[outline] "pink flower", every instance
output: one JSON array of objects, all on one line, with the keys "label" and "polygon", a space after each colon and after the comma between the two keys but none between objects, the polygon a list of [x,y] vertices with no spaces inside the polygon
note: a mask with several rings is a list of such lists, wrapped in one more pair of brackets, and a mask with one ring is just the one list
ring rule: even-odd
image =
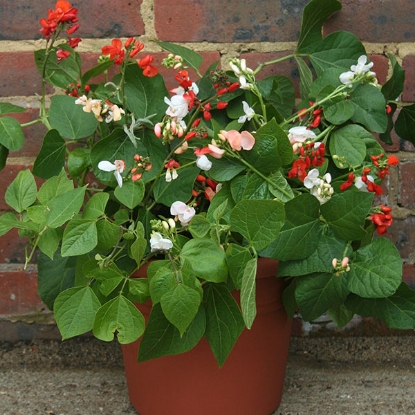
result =
[{"label": "pink flower", "polygon": [[251,150],[255,143],[255,139],[252,134],[247,131],[243,131],[240,133],[236,130],[232,130],[228,131],[222,130],[219,135],[220,139],[228,141],[232,149],[239,151],[242,149],[247,150]]}]

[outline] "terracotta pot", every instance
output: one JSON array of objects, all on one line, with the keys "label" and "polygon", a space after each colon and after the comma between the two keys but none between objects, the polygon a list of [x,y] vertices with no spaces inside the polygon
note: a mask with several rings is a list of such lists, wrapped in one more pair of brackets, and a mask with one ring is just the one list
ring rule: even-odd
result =
[{"label": "terracotta pot", "polygon": [[257,282],[257,315],[251,330],[244,330],[224,365],[219,368],[208,343],[204,337],[192,351],[178,355],[168,356],[137,364],[139,341],[122,347],[128,388],[131,402],[140,415],[269,415],[278,408],[281,400],[291,332],[291,322],[287,318],[281,302],[281,294],[283,287],[283,281],[275,277],[277,261],[261,258],[258,265]]}]

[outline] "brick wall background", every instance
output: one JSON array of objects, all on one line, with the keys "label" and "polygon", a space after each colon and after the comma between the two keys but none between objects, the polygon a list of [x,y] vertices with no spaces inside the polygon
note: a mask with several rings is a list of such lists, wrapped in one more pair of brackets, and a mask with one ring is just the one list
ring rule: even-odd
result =
[{"label": "brick wall background", "polygon": [[[173,3],[169,0],[77,0],[72,5],[78,8],[80,28],[76,35],[83,39],[78,48],[82,55],[85,70],[93,66],[102,46],[109,44],[112,38],[138,37],[146,46],[145,51],[154,54],[158,63],[165,55],[154,41],[176,41],[204,55],[207,65],[219,59],[225,69],[229,57],[245,57],[249,65],[255,66],[260,62],[270,60],[293,51],[300,29],[302,10],[309,0],[208,0],[177,0]],[[359,36],[364,43],[380,82],[385,82],[389,69],[385,53],[392,53],[407,72],[402,101],[415,102],[415,2],[411,0],[342,0],[343,9],[326,23],[325,31],[348,30]],[[40,78],[34,64],[33,52],[44,44],[39,32],[39,19],[47,15],[47,9],[54,9],[54,0],[42,1],[0,0],[0,13],[2,20],[0,27],[0,102],[12,102],[27,108],[26,112],[17,116],[20,121],[26,122],[36,118],[38,107],[35,94],[40,91]],[[53,321],[37,295],[36,271],[33,267],[23,272],[24,253],[22,240],[17,237],[17,233],[10,233],[0,239],[0,328],[0,340],[32,337],[46,330],[38,324]],[[391,168],[391,174],[386,183],[388,191],[382,202],[392,207],[395,220],[387,235],[397,245],[404,262],[404,278],[410,285],[415,286],[415,154],[413,144],[401,141],[395,134],[392,145],[384,146],[386,151],[395,154],[400,160],[399,166]],[[5,189],[20,169],[30,166],[39,147],[44,133],[42,125],[34,125],[25,129],[26,141],[24,148],[11,154],[7,166],[0,173],[0,211],[7,209],[4,200]],[[268,73],[282,73],[298,84],[298,75],[294,66],[286,62],[281,65],[267,68]],[[34,322],[36,326],[26,327],[27,322]],[[311,330],[313,326],[306,326],[305,330]]]}]

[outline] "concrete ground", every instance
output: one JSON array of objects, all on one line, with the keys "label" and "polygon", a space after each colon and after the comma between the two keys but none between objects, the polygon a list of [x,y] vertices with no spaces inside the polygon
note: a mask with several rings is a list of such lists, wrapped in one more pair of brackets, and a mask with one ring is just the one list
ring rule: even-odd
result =
[{"label": "concrete ground", "polygon": [[[292,338],[282,405],[273,415],[348,414],[415,415],[415,337],[411,335],[388,337],[360,337]],[[0,415],[137,415],[129,402],[125,382],[120,349],[117,343],[103,343],[91,338],[82,338],[61,342],[54,340],[35,340],[23,342],[0,342]]]}]

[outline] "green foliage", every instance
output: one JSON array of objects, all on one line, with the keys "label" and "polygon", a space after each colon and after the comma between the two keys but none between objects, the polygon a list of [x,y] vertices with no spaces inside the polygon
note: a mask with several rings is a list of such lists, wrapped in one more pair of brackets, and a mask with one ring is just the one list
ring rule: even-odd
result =
[{"label": "green foliage", "polygon": [[[231,58],[229,68],[220,69],[216,61],[201,75],[203,58],[193,50],[162,41],[158,44],[170,53],[164,64],[174,68],[167,83],[150,64],[145,70],[129,55],[136,42],[121,46],[124,56],[116,63],[109,56],[100,58],[96,66],[83,73],[80,55],[63,41],[62,21],[43,50],[35,52],[36,65],[42,78],[42,91],[50,91],[50,85],[68,92],[53,95],[50,101],[41,95],[39,120],[47,130],[31,171],[20,170],[5,192],[5,200],[11,210],[0,216],[0,236],[15,228],[28,242],[26,264],[33,260],[37,248],[39,293],[45,304],[53,310],[63,339],[91,331],[100,340],[129,343],[141,338],[139,361],[188,352],[205,336],[219,365],[223,365],[242,331],[256,326],[256,278],[260,257],[279,260],[278,277],[288,279],[282,300],[289,316],[299,311],[304,319],[312,320],[327,312],[340,328],[356,313],[380,318],[393,328],[415,329],[415,292],[402,283],[402,261],[393,243],[383,237],[372,238],[375,230],[383,234],[392,221],[384,205],[374,206],[374,196],[388,172],[389,161],[375,135],[387,142],[394,127],[394,112],[400,107],[395,130],[401,137],[414,143],[415,105],[404,105],[396,99],[403,91],[404,71],[390,54],[391,75],[384,85],[378,85],[360,39],[344,30],[323,36],[323,23],[342,6],[339,0],[310,0],[305,7],[299,40],[294,53],[249,69],[243,59]],[[0,103],[0,169],[5,166],[9,152],[20,150],[24,144],[23,125],[9,115],[25,110],[13,104]],[[262,78],[261,69],[288,59],[297,64],[301,102],[296,101],[296,89],[289,78],[278,74]],[[181,87],[172,95],[166,88],[172,82]],[[89,84],[99,75],[109,79],[97,84]],[[58,59],[56,53],[60,48],[70,56]],[[147,323],[141,310],[151,308]]]}]

